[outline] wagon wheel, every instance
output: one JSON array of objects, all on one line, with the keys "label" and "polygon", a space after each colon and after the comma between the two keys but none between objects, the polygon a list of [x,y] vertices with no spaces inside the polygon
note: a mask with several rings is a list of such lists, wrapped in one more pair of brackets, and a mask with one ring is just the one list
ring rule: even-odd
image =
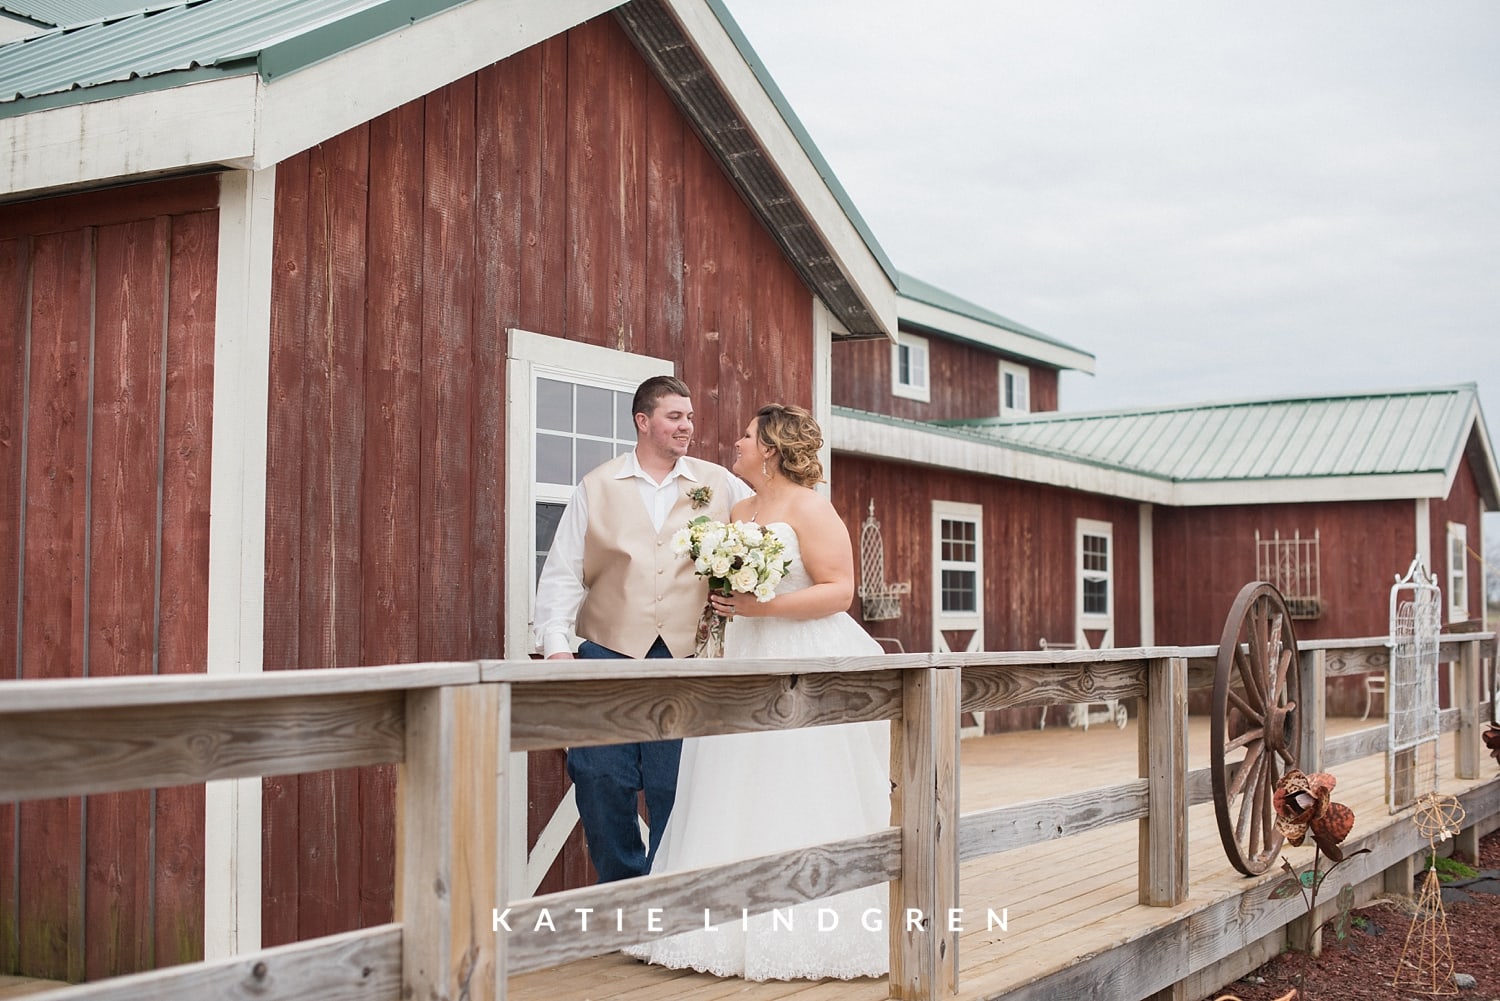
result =
[{"label": "wagon wheel", "polygon": [[1215,678],[1211,741],[1211,774],[1216,816],[1222,842],[1231,864],[1246,876],[1264,872],[1278,853],[1284,838],[1276,827],[1272,799],[1275,786],[1286,771],[1297,766],[1299,754],[1296,694],[1299,684],[1297,648],[1289,614],[1279,590],[1267,582],[1250,582],[1239,592],[1226,621],[1219,648]]}]

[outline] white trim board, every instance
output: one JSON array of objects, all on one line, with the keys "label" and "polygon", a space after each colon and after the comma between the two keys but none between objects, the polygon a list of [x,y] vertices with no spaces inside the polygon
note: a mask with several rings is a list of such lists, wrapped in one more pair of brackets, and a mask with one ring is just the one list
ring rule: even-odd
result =
[{"label": "white trim board", "polygon": [[[263,670],[266,479],[275,169],[233,172],[221,176],[215,329],[208,586],[207,671],[211,674],[257,674]],[[262,780],[252,778],[209,782],[205,789],[205,958],[211,959],[259,949],[261,936]]]},{"label": "white trim board", "polygon": [[1058,367],[1092,374],[1095,370],[1095,359],[1086,353],[1023,334],[946,309],[903,297],[898,299],[897,310],[901,320],[922,328],[921,333],[937,332],[995,349],[1022,358]]}]

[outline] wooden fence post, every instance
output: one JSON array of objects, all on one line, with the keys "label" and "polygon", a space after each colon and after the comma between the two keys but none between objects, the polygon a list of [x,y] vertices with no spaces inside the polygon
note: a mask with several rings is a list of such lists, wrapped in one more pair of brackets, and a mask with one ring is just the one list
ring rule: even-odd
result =
[{"label": "wooden fence post", "polygon": [[911,1001],[944,997],[957,993],[958,926],[949,916],[961,917],[958,901],[958,776],[959,670],[927,667],[904,672],[902,717],[892,725],[891,758],[893,823],[901,827],[901,875],[890,884],[890,923],[891,942],[889,997]]},{"label": "wooden fence post", "polygon": [[1149,661],[1146,671],[1146,693],[1139,725],[1139,767],[1148,787],[1148,815],[1139,821],[1138,849],[1139,903],[1150,906],[1174,906],[1187,898],[1188,890],[1186,755],[1187,729],[1187,658],[1175,657]]},{"label": "wooden fence post", "polygon": [[493,925],[493,911],[507,905],[505,831],[501,811],[505,806],[510,722],[509,685],[475,684],[409,691],[407,698],[405,758],[398,775],[396,920],[402,925],[402,997],[441,1001],[503,1001],[505,994],[504,938]]},{"label": "wooden fence post", "polygon": [[1454,677],[1453,701],[1460,714],[1459,726],[1455,733],[1455,763],[1456,777],[1462,779],[1479,778],[1482,753],[1481,731],[1484,723],[1479,719],[1481,653],[1479,640],[1469,640],[1462,645]]},{"label": "wooden fence post", "polygon": [[1321,648],[1299,651],[1299,668],[1300,690],[1293,696],[1298,702],[1299,736],[1299,768],[1306,773],[1322,772],[1323,749],[1326,733],[1326,686],[1327,652]]}]

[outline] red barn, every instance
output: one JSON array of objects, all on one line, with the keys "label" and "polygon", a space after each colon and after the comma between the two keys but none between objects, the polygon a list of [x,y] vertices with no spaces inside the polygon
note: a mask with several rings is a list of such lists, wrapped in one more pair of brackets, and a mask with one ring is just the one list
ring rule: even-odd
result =
[{"label": "red barn", "polygon": [[[557,509],[581,471],[634,442],[628,396],[642,377],[676,370],[696,388],[700,453],[717,459],[757,404],[776,398],[828,410],[828,346],[833,337],[887,337],[894,329],[894,275],[719,4],[693,0],[466,2],[291,0],[254,5],[207,0],[41,32],[0,47],[0,145],[7,159],[0,194],[0,608],[0,646],[20,677],[273,670],[526,655],[533,572]],[[0,971],[78,980],[316,936],[391,919],[394,774],[370,769],[0,807]],[[558,754],[533,757],[532,799],[515,813],[537,839],[563,786]],[[539,861],[528,885],[582,881],[582,855]]]}]

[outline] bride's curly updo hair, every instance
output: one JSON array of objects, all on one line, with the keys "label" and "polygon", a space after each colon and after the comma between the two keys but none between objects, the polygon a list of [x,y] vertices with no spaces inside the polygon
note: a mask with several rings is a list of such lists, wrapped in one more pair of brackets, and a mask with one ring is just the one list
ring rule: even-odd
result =
[{"label": "bride's curly updo hair", "polygon": [[823,445],[823,437],[819,426],[809,410],[793,405],[770,404],[759,409],[756,415],[758,423],[758,440],[761,444],[775,449],[780,471],[790,481],[802,486],[811,487],[823,481],[824,474],[823,466],[818,454]]}]

